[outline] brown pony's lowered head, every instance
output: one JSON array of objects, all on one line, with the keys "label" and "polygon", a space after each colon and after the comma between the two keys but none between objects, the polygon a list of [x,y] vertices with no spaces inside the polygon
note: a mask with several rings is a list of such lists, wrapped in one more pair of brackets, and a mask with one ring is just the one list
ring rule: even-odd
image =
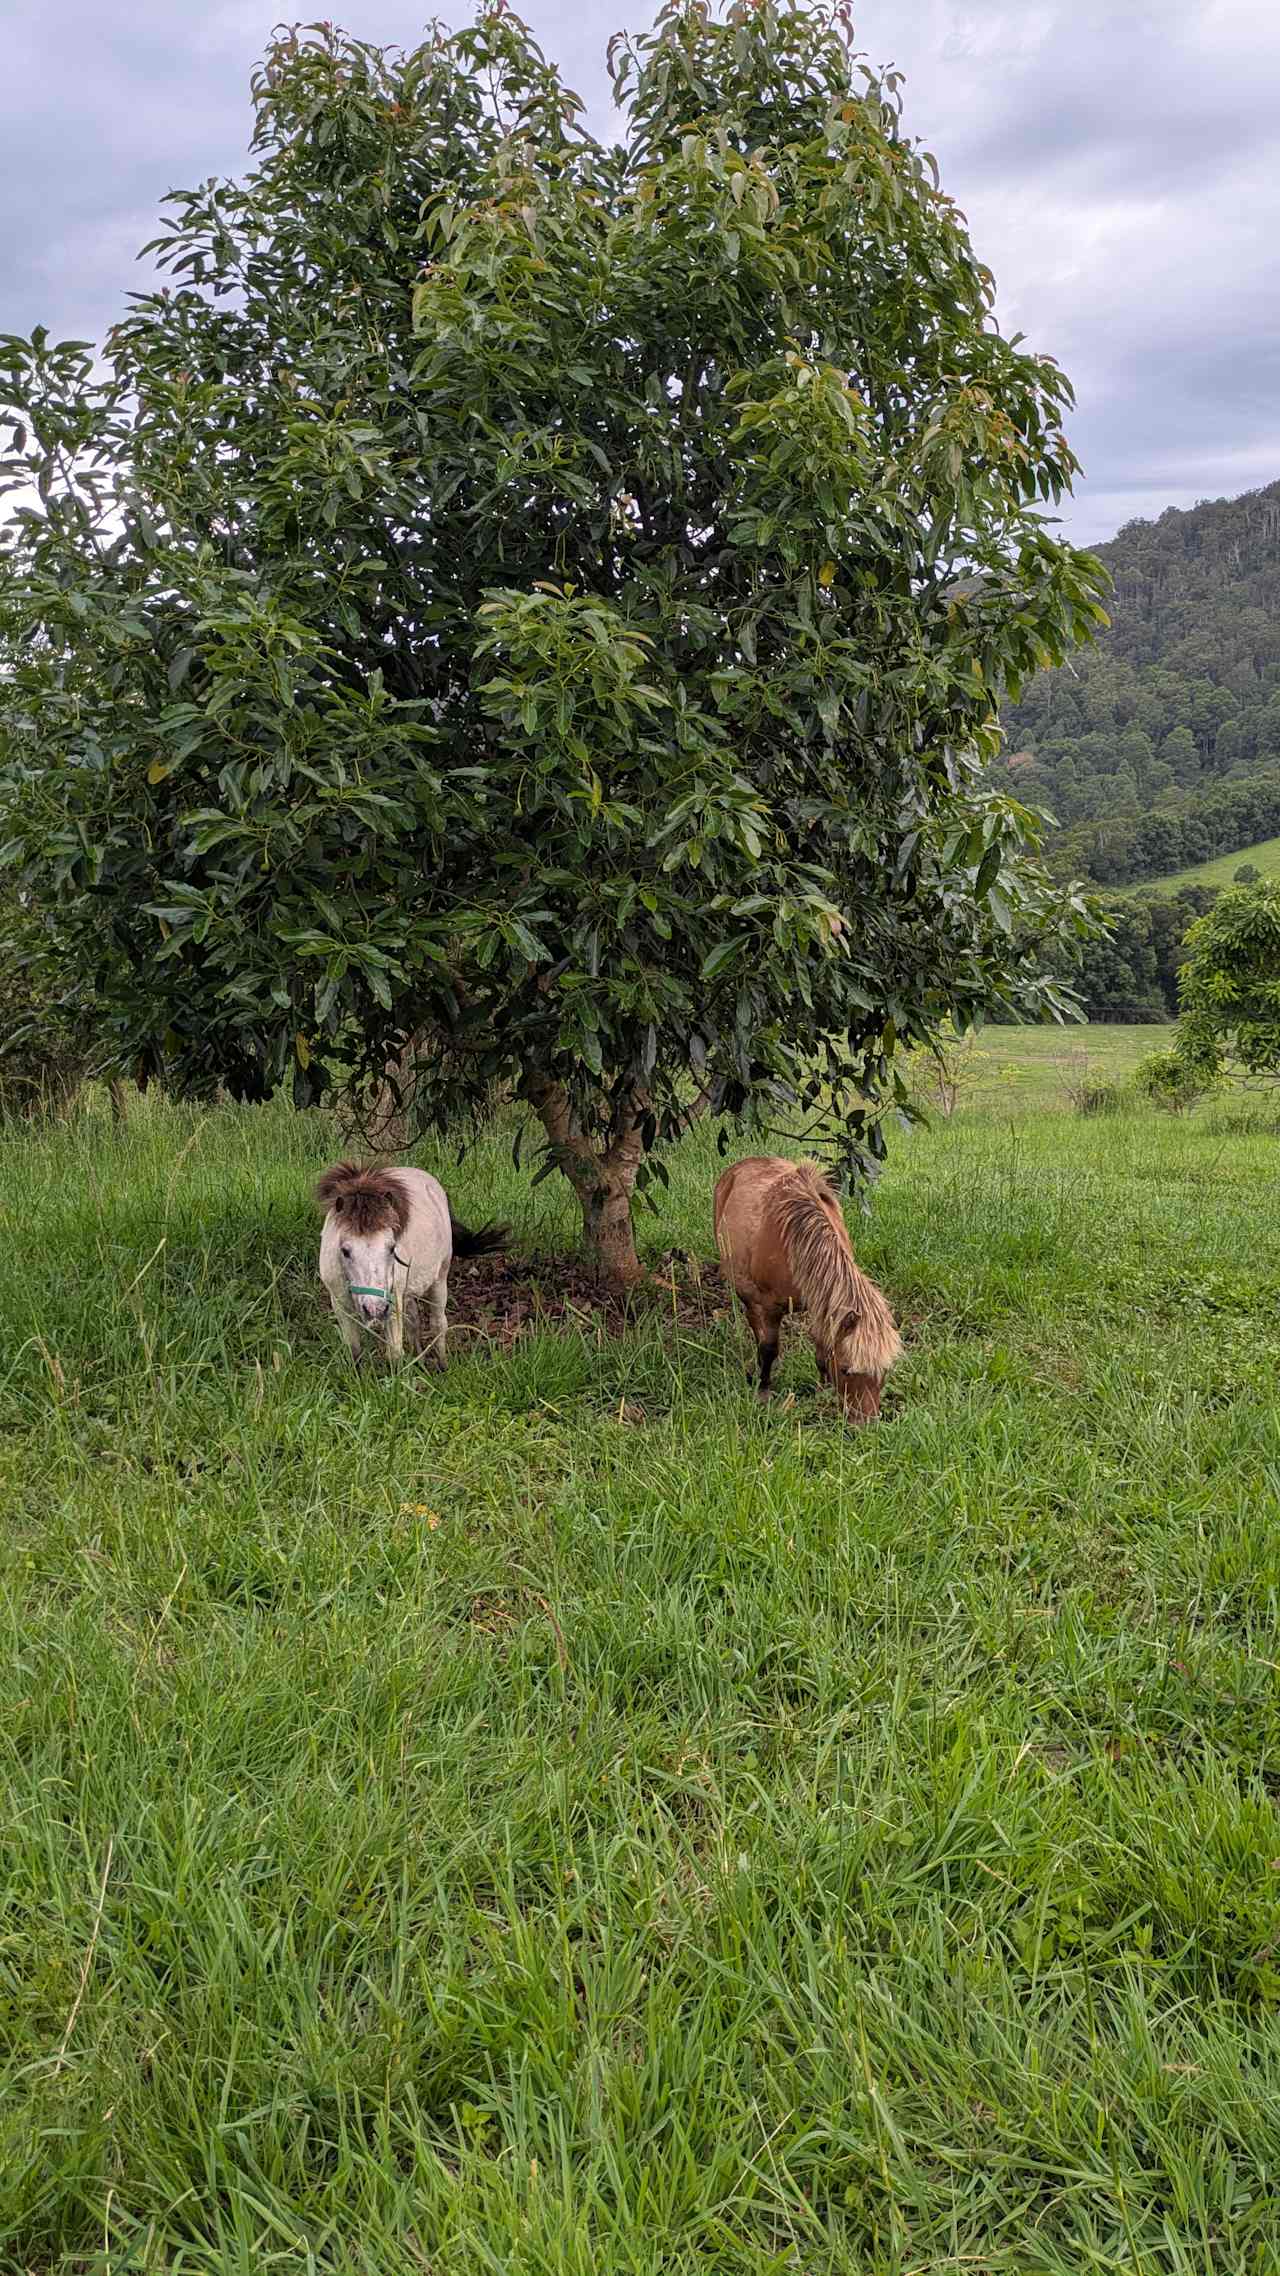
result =
[{"label": "brown pony's lowered head", "polygon": [[367,1321],[384,1321],[390,1308],[396,1248],[407,1227],[410,1211],[409,1194],[401,1178],[392,1169],[362,1168],[352,1163],[339,1163],[327,1171],[316,1186],[316,1199],[333,1223],[340,1258],[353,1308]]},{"label": "brown pony's lowered head", "polygon": [[819,1327],[815,1322],[815,1344],[838,1391],[847,1418],[855,1422],[870,1419],[879,1414],[884,1377],[901,1355],[901,1340],[889,1306],[881,1291],[851,1262],[847,1301]]},{"label": "brown pony's lowered head", "polygon": [[881,1290],[856,1266],[837,1196],[815,1165],[798,1163],[794,1180],[781,1205],[784,1237],[804,1302],[820,1366],[838,1393],[847,1419],[857,1423],[879,1415],[883,1380],[901,1355],[902,1343],[889,1305]]}]

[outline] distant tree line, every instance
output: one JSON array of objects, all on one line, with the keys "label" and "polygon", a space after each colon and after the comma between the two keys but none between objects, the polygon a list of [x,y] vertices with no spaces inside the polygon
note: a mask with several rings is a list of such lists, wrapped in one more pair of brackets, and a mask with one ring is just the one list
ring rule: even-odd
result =
[{"label": "distant tree line", "polygon": [[[1115,1024],[1161,1023],[1177,1019],[1180,1008],[1178,973],[1187,959],[1186,936],[1193,923],[1215,907],[1221,888],[1190,885],[1174,894],[1148,893],[1105,894],[1095,897],[1107,929],[1106,934],[1083,943],[1072,962],[1063,956],[1053,959],[1053,978],[1072,988],[1088,1021]],[[994,1024],[1011,1024],[997,1017]]]},{"label": "distant tree line", "polygon": [[1072,982],[1090,1021],[1140,1023],[1176,1018],[1179,1009],[1178,972],[1186,959],[1185,936],[1191,924],[1212,907],[1219,895],[1216,887],[1186,887],[1174,895],[1107,895],[1102,902],[1110,936],[1089,942]]},{"label": "distant tree line", "polygon": [[1122,886],[1161,876],[1280,834],[1280,762],[1269,770],[1233,780],[1150,809],[1136,805],[1055,833],[1050,842],[1050,859],[1060,874],[1085,875],[1104,885]]}]

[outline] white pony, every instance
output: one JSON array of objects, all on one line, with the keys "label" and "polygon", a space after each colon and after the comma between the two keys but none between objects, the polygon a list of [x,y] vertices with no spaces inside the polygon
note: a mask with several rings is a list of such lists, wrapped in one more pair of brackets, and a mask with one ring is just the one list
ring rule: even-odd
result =
[{"label": "white pony", "polygon": [[430,1174],[413,1167],[375,1169],[342,1162],[328,1170],[317,1184],[316,1199],[326,1212],[320,1247],[319,1269],[354,1364],[360,1366],[370,1332],[382,1342],[391,1363],[403,1358],[407,1322],[411,1351],[424,1353],[430,1366],[444,1368],[448,1274],[454,1256],[474,1255],[501,1247],[507,1228],[491,1225],[473,1233],[453,1217],[444,1188]]}]

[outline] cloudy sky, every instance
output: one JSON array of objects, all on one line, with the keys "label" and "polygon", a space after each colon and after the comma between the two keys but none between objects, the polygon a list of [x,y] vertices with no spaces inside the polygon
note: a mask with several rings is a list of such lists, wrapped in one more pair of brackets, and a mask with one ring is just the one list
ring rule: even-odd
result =
[{"label": "cloudy sky", "polygon": [[[1078,388],[1073,440],[1086,469],[1067,526],[1084,543],[1108,537],[1123,520],[1280,478],[1280,0],[861,0],[854,0],[859,43],[871,61],[904,69],[908,124],[940,158],[944,183],[968,214],[978,251],[998,277],[1001,320],[1063,363]],[[4,0],[0,136],[0,329],[99,338],[138,279],[132,256],[151,232],[163,192],[242,167],[249,123],[248,75],[284,8],[277,0]],[[522,11],[606,131],[610,114],[603,48],[613,29],[645,21],[649,0],[523,0]],[[432,8],[402,0],[325,0],[347,30],[381,42],[410,42]],[[470,12],[465,0],[445,0],[437,12],[456,23]]]}]

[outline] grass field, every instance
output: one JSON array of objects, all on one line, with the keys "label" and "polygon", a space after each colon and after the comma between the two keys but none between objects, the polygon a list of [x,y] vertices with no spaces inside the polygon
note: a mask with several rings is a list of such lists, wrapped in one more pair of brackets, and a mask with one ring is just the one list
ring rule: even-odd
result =
[{"label": "grass field", "polygon": [[1173,891],[1188,884],[1226,886],[1233,882],[1236,869],[1247,863],[1253,864],[1265,878],[1280,877],[1280,837],[1275,837],[1167,875],[1142,886],[1143,891]]},{"label": "grass field", "polygon": [[[320,1119],[141,1106],[121,1135],[100,1115],[0,1144],[4,1244],[0,1570],[0,2268],[17,2271],[624,2276],[1080,2276],[1081,2271],[1260,2276],[1280,2269],[1280,1423],[1280,1138],[1197,1117],[1054,1113],[1032,1043],[1001,1038],[992,1093],[900,1144],[857,1243],[899,1307],[910,1345],[877,1429],[846,1434],[812,1392],[812,1358],[797,1339],[768,1413],[747,1392],[733,1323],[675,1333],[659,1309],[622,1338],[530,1332],[505,1353],[463,1348],[443,1382],[351,1378],[315,1298],[310,1183],[333,1143]],[[549,1183],[532,1192],[497,1134],[448,1172],[462,1210],[513,1215],[523,1242],[552,1251],[570,1227]],[[711,1130],[683,1148],[651,1247],[710,1254]]]},{"label": "grass field", "polygon": [[1162,1025],[1096,1025],[1051,1028],[987,1027],[970,1035],[952,1055],[958,1081],[956,1110],[962,1114],[975,1112],[991,1118],[1048,1110],[1060,1113],[1069,1108],[1081,1088],[1093,1084],[1124,1085],[1145,1053],[1170,1046],[1171,1029]]}]

